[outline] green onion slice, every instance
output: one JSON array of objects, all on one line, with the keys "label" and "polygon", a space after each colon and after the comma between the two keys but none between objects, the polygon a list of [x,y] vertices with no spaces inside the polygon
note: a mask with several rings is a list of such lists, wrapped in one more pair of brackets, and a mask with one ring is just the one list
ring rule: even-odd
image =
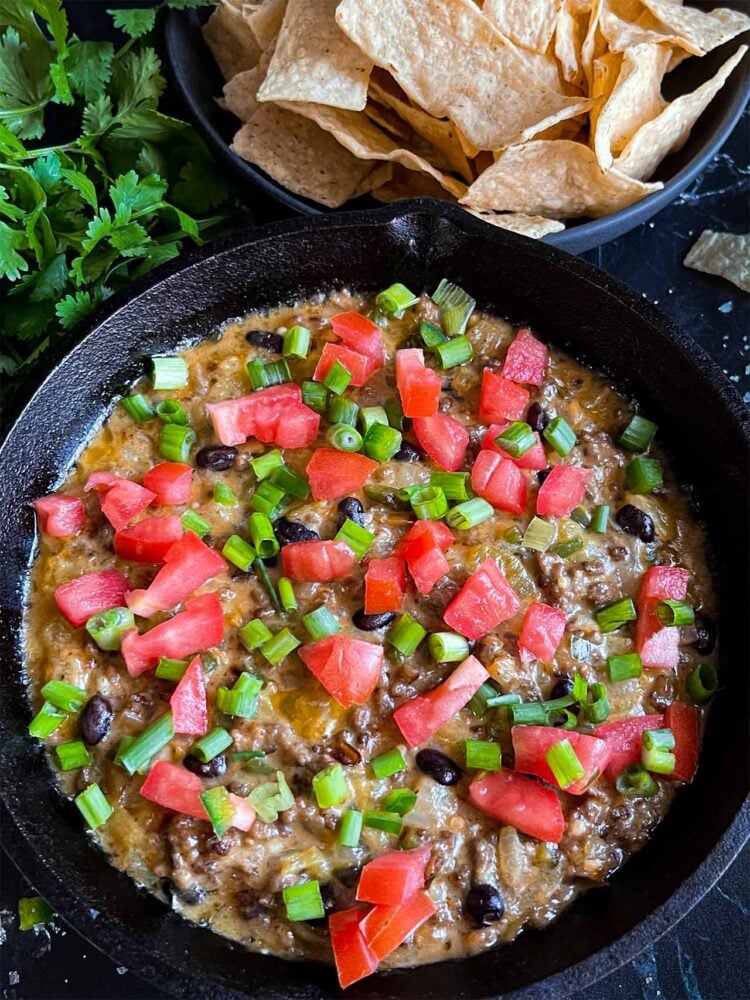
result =
[{"label": "green onion slice", "polygon": [[358,560],[362,559],[375,539],[375,535],[362,526],[358,524],[348,517],[344,522],[342,526],[334,537],[334,541],[341,541],[348,545],[355,555]]},{"label": "green onion slice", "polygon": [[419,296],[415,295],[401,283],[395,283],[376,295],[376,304],[379,309],[397,319],[402,317],[405,310],[419,303]]},{"label": "green onion slice", "polygon": [[468,337],[461,335],[442,343],[437,343],[433,349],[439,360],[440,368],[449,369],[467,363],[473,359],[473,347]]},{"label": "green onion slice", "polygon": [[642,748],[641,763],[646,770],[660,774],[670,774],[674,771],[676,760],[673,752],[675,745],[674,735],[670,729],[652,730],[644,730],[642,737]]},{"label": "green onion slice", "polygon": [[406,788],[396,788],[389,792],[382,801],[383,811],[393,813],[403,816],[410,812],[416,803],[417,799],[417,794],[413,790]]},{"label": "green onion slice", "polygon": [[155,412],[157,416],[165,423],[175,424],[184,426],[189,423],[188,414],[178,400],[168,399],[157,404]]},{"label": "green onion slice", "polygon": [[576,506],[571,512],[571,519],[582,527],[586,527],[590,525],[592,519],[591,516],[585,508],[581,506]]},{"label": "green onion slice", "polygon": [[272,471],[268,478],[268,483],[273,485],[283,490],[287,494],[302,499],[307,499],[310,491],[308,480],[303,476],[286,467],[282,467]]},{"label": "green onion slice", "polygon": [[531,520],[523,536],[521,543],[523,547],[542,552],[546,551],[552,543],[555,536],[556,530],[554,525],[540,518],[535,516]]},{"label": "green onion slice", "polygon": [[305,405],[319,413],[325,413],[328,396],[328,392],[325,386],[321,383],[310,381],[306,381],[302,383],[302,400]]},{"label": "green onion slice", "polygon": [[325,809],[342,804],[347,799],[349,792],[341,763],[335,763],[314,775],[312,781],[313,789],[319,809]]},{"label": "green onion slice", "polygon": [[360,408],[354,401],[345,397],[333,395],[329,400],[327,416],[332,424],[347,424],[353,427],[356,427],[360,413]]},{"label": "green onion slice", "polygon": [[62,770],[67,771],[74,770],[89,764],[91,761],[91,756],[86,746],[81,740],[59,744],[54,748]]},{"label": "green onion slice", "polygon": [[233,739],[229,732],[225,729],[221,727],[216,727],[193,744],[189,752],[203,763],[208,763],[232,745]]},{"label": "green onion slice", "polygon": [[90,829],[96,829],[108,821],[114,810],[104,795],[97,783],[92,783],[74,799],[75,803]]},{"label": "green onion slice", "polygon": [[464,334],[469,320],[476,306],[476,301],[464,290],[446,279],[442,279],[431,297],[434,303],[440,307],[441,322],[444,330],[451,337]]},{"label": "green onion slice", "polygon": [[255,458],[251,459],[249,463],[258,481],[266,479],[273,472],[277,469],[285,466],[283,455],[280,449],[273,449]]},{"label": "green onion slice", "polygon": [[175,356],[168,357],[158,356],[152,358],[153,377],[153,389],[158,390],[171,390],[183,388],[188,384],[188,367],[184,358]]},{"label": "green onion slice", "polygon": [[427,633],[420,623],[413,619],[408,613],[404,613],[397,620],[387,634],[386,641],[404,656],[411,656],[425,637]]},{"label": "green onion slice", "polygon": [[686,682],[686,691],[692,702],[697,705],[704,705],[711,699],[718,689],[718,678],[716,670],[712,663],[706,662],[698,665],[688,676]]},{"label": "green onion slice", "polygon": [[608,700],[606,687],[603,684],[595,683],[589,686],[588,699],[580,706],[585,719],[589,722],[596,724],[604,722],[608,717],[610,713],[610,704]]},{"label": "green onion slice", "polygon": [[513,458],[520,458],[533,448],[536,443],[536,436],[529,424],[521,421],[513,421],[495,440],[495,444],[501,448]]},{"label": "green onion slice", "polygon": [[219,711],[232,716],[249,719],[254,718],[257,712],[259,696],[263,686],[263,679],[248,671],[244,671],[239,677],[232,688],[218,687],[216,695],[216,705]]},{"label": "green onion slice", "polygon": [[248,800],[262,821],[268,824],[276,822],[279,814],[290,808],[294,803],[294,797],[285,779],[283,772],[276,771],[276,782],[270,782],[259,785],[248,795]]},{"label": "green onion slice", "polygon": [[326,637],[341,631],[341,626],[338,621],[329,609],[324,604],[313,611],[303,615],[302,620],[306,629],[314,641],[318,641]]},{"label": "green onion slice", "polygon": [[459,530],[468,530],[488,520],[494,516],[494,509],[487,501],[479,497],[475,497],[455,506],[446,516],[446,522],[449,526]]},{"label": "green onion slice", "polygon": [[366,810],[363,814],[363,822],[366,827],[380,830],[387,833],[395,835],[400,834],[404,822],[398,813],[378,810]]},{"label": "green onion slice", "polygon": [[625,480],[627,488],[632,492],[638,494],[647,494],[663,485],[663,475],[661,463],[656,459],[643,456],[637,456],[625,468]]},{"label": "green onion slice", "polygon": [[445,344],[448,340],[444,333],[435,325],[423,319],[420,323],[420,336],[426,348],[434,348],[441,344]]},{"label": "green onion slice", "polygon": [[470,474],[466,472],[436,472],[431,475],[430,486],[442,489],[447,499],[452,502],[463,502],[471,499],[475,496],[470,485]]},{"label": "green onion slice", "polygon": [[612,655],[607,658],[607,665],[610,679],[613,681],[622,681],[642,676],[642,662],[639,653],[627,653],[629,654]]},{"label": "green onion slice", "polygon": [[353,848],[359,845],[363,822],[363,817],[362,812],[352,809],[344,812],[341,818],[338,834],[338,844],[346,847]]},{"label": "green onion slice", "polygon": [[323,384],[332,392],[337,395],[341,395],[346,389],[350,383],[353,377],[352,372],[348,369],[337,359],[328,371],[323,380]]},{"label": "green onion slice", "polygon": [[252,546],[239,535],[232,535],[227,541],[222,549],[222,556],[229,562],[241,570],[247,572],[251,569],[256,557],[256,553]]},{"label": "green onion slice", "polygon": [[461,662],[470,655],[470,648],[467,640],[462,636],[453,632],[438,632],[430,635],[428,641],[429,652],[437,662]]},{"label": "green onion slice", "polygon": [[160,679],[177,682],[181,679],[188,667],[190,661],[166,658],[160,658],[155,672],[155,676]]},{"label": "green onion slice", "polygon": [[595,506],[593,513],[590,526],[590,531],[601,534],[606,533],[610,511],[609,505],[604,504]]},{"label": "green onion slice", "polygon": [[67,716],[67,713],[58,709],[50,703],[45,702],[42,707],[32,720],[28,728],[28,732],[31,737],[39,739],[44,739],[51,735],[61,724]]},{"label": "green onion slice", "polygon": [[563,417],[558,416],[553,419],[543,431],[543,435],[545,439],[561,457],[565,457],[571,452],[576,443],[576,436],[573,430]]},{"label": "green onion slice", "polygon": [[283,888],[282,895],[286,910],[287,919],[292,922],[305,921],[324,918],[325,914],[324,906],[318,880],[312,880]]},{"label": "green onion slice", "polygon": [[67,713],[74,713],[79,711],[87,701],[87,696],[85,690],[65,682],[52,680],[46,683],[41,690],[42,697],[51,705],[60,710]]},{"label": "green onion slice", "polygon": [[175,734],[172,716],[171,712],[167,712],[148,726],[146,730],[129,744],[127,748],[120,756],[119,762],[131,776],[148,764],[154,756],[172,740]]},{"label": "green onion slice", "polygon": [[210,523],[193,510],[186,510],[181,517],[181,522],[185,530],[189,531],[202,538],[209,532],[211,527]]},{"label": "green onion slice", "polygon": [[161,457],[168,461],[180,463],[186,463],[190,455],[190,451],[196,440],[196,434],[191,428],[171,423],[163,424],[160,435],[159,448]]},{"label": "green onion slice", "polygon": [[545,758],[560,788],[567,788],[584,777],[585,771],[578,758],[571,744],[566,738],[551,747],[545,752]]},{"label": "green onion slice", "polygon": [[620,436],[619,443],[622,447],[633,452],[643,452],[647,450],[657,431],[657,425],[635,413],[631,418],[627,426]]},{"label": "green onion slice", "polygon": [[287,361],[283,359],[264,363],[256,358],[246,364],[246,372],[253,391],[293,381]]},{"label": "green onion slice", "polygon": [[300,325],[294,325],[284,334],[283,343],[283,354],[288,357],[293,357],[302,359],[306,358],[309,352],[311,335],[309,329]]},{"label": "green onion slice", "polygon": [[221,838],[227,831],[231,827],[235,812],[228,790],[223,786],[217,786],[202,793],[200,798],[205,808],[216,836]]},{"label": "green onion slice", "polygon": [[125,411],[136,423],[141,424],[146,422],[154,417],[154,411],[148,399],[140,393],[136,393],[128,396],[120,400],[120,404]]},{"label": "green onion slice", "polygon": [[129,630],[135,627],[134,613],[126,607],[116,607],[95,615],[88,619],[85,626],[86,630],[99,648],[106,651],[115,651],[120,649],[123,635]]},{"label": "green onion slice", "polygon": [[369,457],[378,462],[387,462],[400,450],[402,442],[402,436],[401,432],[383,423],[377,422],[370,425],[363,438],[363,451]]},{"label": "green onion slice", "polygon": [[255,510],[267,514],[270,518],[274,518],[282,509],[286,496],[286,492],[283,488],[276,485],[268,479],[264,479],[257,487],[250,498],[250,506]]},{"label": "green onion slice", "polygon": [[282,607],[285,612],[297,611],[298,606],[297,601],[292,581],[288,578],[282,576],[278,581],[278,592]]},{"label": "green onion slice", "polygon": [[600,632],[606,634],[617,630],[627,623],[636,619],[637,615],[633,600],[627,595],[597,609],[594,613]]},{"label": "green onion slice", "polygon": [[223,506],[235,506],[238,502],[238,498],[232,490],[225,484],[221,482],[215,482],[213,492],[213,500],[217,503]]},{"label": "green onion slice", "polygon": [[501,747],[497,742],[469,739],[465,743],[465,751],[466,767],[471,770],[498,771],[501,767]]},{"label": "green onion slice", "polygon": [[382,424],[386,426],[390,426],[387,413],[384,407],[380,406],[363,407],[359,414],[359,419],[363,432],[367,432],[372,425],[376,424]]},{"label": "green onion slice", "polygon": [[394,748],[389,751],[374,758],[370,761],[370,765],[376,778],[384,778],[400,772],[406,770],[408,766],[402,752],[399,748]]},{"label": "green onion slice", "polygon": [[672,599],[659,600],[656,606],[656,614],[661,624],[665,626],[681,626],[692,625],[695,619],[694,610],[691,605],[681,601]]},{"label": "green onion slice", "polygon": [[404,418],[403,410],[399,400],[395,398],[390,398],[385,403],[384,408],[388,418],[388,424],[398,430],[403,430]]},{"label": "green onion slice", "polygon": [[618,792],[627,798],[653,797],[658,791],[658,784],[642,765],[630,765],[617,778],[615,784]]},{"label": "green onion slice", "polygon": [[363,438],[356,428],[347,423],[333,424],[326,432],[326,438],[330,445],[337,450],[345,452],[357,452],[361,450],[363,446]]},{"label": "green onion slice", "polygon": [[411,494],[409,498],[412,508],[418,519],[440,520],[448,511],[448,502],[442,489],[431,486],[418,486]]},{"label": "green onion slice", "polygon": [[284,628],[273,637],[261,646],[260,651],[267,661],[273,665],[277,665],[288,655],[300,645],[300,640],[293,635],[288,628]]},{"label": "green onion slice", "polygon": [[248,651],[252,652],[260,648],[264,643],[273,638],[273,634],[262,621],[256,619],[248,622],[238,630],[238,634],[243,644]]},{"label": "green onion slice", "polygon": [[276,538],[272,524],[267,514],[256,511],[249,515],[247,527],[252,542],[258,557],[262,559],[271,558],[279,552],[280,544]]},{"label": "green onion slice", "polygon": [[539,702],[528,702],[530,703],[510,704],[509,709],[512,722],[517,725],[547,725],[547,711],[543,703]]}]

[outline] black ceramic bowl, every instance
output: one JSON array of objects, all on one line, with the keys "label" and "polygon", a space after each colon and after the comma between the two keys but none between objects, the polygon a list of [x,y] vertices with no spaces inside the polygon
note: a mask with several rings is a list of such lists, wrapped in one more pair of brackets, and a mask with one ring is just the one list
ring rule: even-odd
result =
[{"label": "black ceramic bowl", "polygon": [[[215,99],[222,94],[223,80],[216,64],[201,35],[201,24],[209,14],[206,8],[184,12],[169,10],[165,30],[166,49],[175,83],[193,121],[218,159],[250,186],[257,188],[297,213],[308,214],[336,212],[289,191],[260,169],[240,158],[228,147],[241,123],[232,114],[220,108]],[[582,253],[616,238],[646,221],[674,200],[708,164],[729,136],[750,97],[750,56],[749,52],[698,121],[683,148],[665,159],[652,179],[665,182],[663,189],[624,209],[603,218],[589,221],[569,220],[566,230],[546,236],[544,242],[577,253]],[[693,90],[712,77],[721,65],[748,36],[733,39],[704,57],[687,59],[665,78],[664,97],[669,100]],[[747,11],[749,0],[690,0],[691,5],[708,9],[720,6]],[[348,210],[372,207],[377,204],[371,197],[363,197],[344,207]]]},{"label": "black ceramic bowl", "polygon": [[332,968],[254,955],[178,917],[116,870],[90,846],[75,807],[60,797],[40,745],[25,735],[31,713],[25,686],[21,620],[27,570],[34,549],[34,520],[27,502],[56,488],[79,450],[111,410],[114,395],[143,372],[144,358],[204,339],[226,319],[338,286],[373,291],[399,279],[415,290],[432,290],[443,275],[468,288],[482,307],[532,325],[546,339],[608,375],[620,389],[639,398],[672,452],[677,474],[689,486],[708,528],[721,600],[721,692],[714,701],[697,781],[679,794],[671,812],[646,847],[604,888],[591,891],[545,931],[524,933],[512,944],[468,960],[382,974],[354,986],[346,996],[382,1000],[484,998],[503,994],[559,998],[618,967],[680,919],[722,873],[750,832],[747,792],[748,761],[747,538],[747,414],[729,382],[691,340],[638,295],[586,263],[540,243],[485,226],[444,202],[416,201],[365,213],[322,216],[276,224],[196,251],[113,298],[83,329],[80,343],[47,376],[0,449],[0,550],[3,554],[0,696],[0,770],[5,808],[3,838],[29,880],[76,929],[116,961],[177,996],[200,998],[251,997],[278,1000],[313,1000],[337,994]]}]

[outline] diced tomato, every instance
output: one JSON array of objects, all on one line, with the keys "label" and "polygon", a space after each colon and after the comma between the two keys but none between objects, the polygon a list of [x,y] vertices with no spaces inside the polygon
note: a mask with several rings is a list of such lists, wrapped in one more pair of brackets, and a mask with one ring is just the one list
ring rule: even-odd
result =
[{"label": "diced tomato", "polygon": [[559,787],[545,756],[549,749],[564,739],[568,740],[585,772],[582,778],[565,788],[566,792],[577,795],[585,794],[590,785],[603,773],[610,759],[611,752],[607,742],[596,737],[569,731],[565,731],[549,726],[518,725],[511,729],[516,771],[534,775],[549,783],[554,787]]},{"label": "diced tomato", "polygon": [[214,404],[207,404],[207,409],[217,436],[223,445],[234,445],[242,443],[249,437],[255,437],[265,443],[273,443],[280,447],[299,448],[311,446],[317,436],[321,416],[301,402],[301,388],[293,382],[256,391],[250,395]]},{"label": "diced tomato", "polygon": [[288,544],[281,549],[283,573],[292,580],[302,582],[324,582],[349,576],[357,564],[356,556],[345,542],[331,540],[321,541],[314,540]]},{"label": "diced tomato", "polygon": [[529,404],[529,391],[496,373],[484,368],[480,396],[479,415],[481,423],[490,424],[505,421],[521,420]]},{"label": "diced tomato", "polygon": [[448,606],[444,614],[444,620],[449,627],[471,640],[479,639],[503,622],[513,617],[520,610],[521,602],[493,560],[488,557],[468,579],[459,593]]},{"label": "diced tomato", "polygon": [[437,906],[427,892],[422,890],[417,892],[404,903],[395,906],[375,905],[360,922],[360,930],[365,940],[379,961],[389,955],[410,936],[437,911]]},{"label": "diced tomato", "polygon": [[358,885],[356,897],[358,901],[394,906],[404,902],[424,887],[425,868],[432,851],[431,845],[425,844],[411,850],[395,850],[387,851],[369,862],[363,867]]},{"label": "diced tomato", "polygon": [[191,495],[191,487],[193,470],[190,466],[175,462],[163,462],[156,465],[145,474],[143,480],[144,486],[156,495],[155,503],[159,505],[176,505],[188,503]]},{"label": "diced tomato", "polygon": [[445,681],[424,695],[419,695],[401,705],[393,714],[393,718],[409,745],[413,747],[425,742],[464,707],[490,675],[475,657],[469,656],[453,672]]},{"label": "diced tomato", "polygon": [[443,522],[424,519],[416,521],[410,528],[403,539],[403,552],[406,559],[412,559],[417,558],[431,548],[437,547],[444,552],[448,551],[455,541],[455,537],[451,529]]},{"label": "diced tomato", "polygon": [[172,713],[175,733],[201,736],[207,732],[208,718],[205,677],[200,658],[196,656],[189,665],[173,692],[169,700]]},{"label": "diced tomato", "polygon": [[317,500],[335,500],[359,490],[378,467],[377,462],[357,453],[347,453],[327,448],[318,448],[314,452],[307,466],[306,472],[313,498]]},{"label": "diced tomato", "polygon": [[554,465],[537,492],[536,511],[539,516],[567,516],[583,499],[585,490],[591,475],[591,470],[578,466]]},{"label": "diced tomato", "polygon": [[399,611],[402,607],[406,583],[404,565],[404,561],[398,556],[390,556],[386,558],[369,560],[365,577],[364,610],[366,614],[378,614]]},{"label": "diced tomato", "polygon": [[412,559],[408,561],[409,572],[419,593],[423,595],[429,594],[440,579],[447,575],[450,571],[450,566],[444,554],[437,548],[432,548],[416,559]]},{"label": "diced tomato", "polygon": [[198,596],[186,602],[184,611],[157,625],[141,635],[134,629],[124,635],[122,642],[122,653],[130,676],[137,676],[155,667],[160,657],[181,659],[221,643],[224,635],[224,622],[221,604],[216,594],[211,593]]},{"label": "diced tomato", "polygon": [[511,460],[520,468],[539,471],[547,468],[549,463],[539,434],[535,432],[536,444],[527,452],[519,458],[512,457],[495,443],[495,439],[511,424],[508,420],[490,426],[482,442],[482,448],[495,452],[503,457]]},{"label": "diced tomato", "polygon": [[123,574],[116,570],[102,570],[86,574],[62,584],[57,587],[54,594],[55,601],[60,611],[74,627],[81,626],[92,616],[115,607],[120,607],[124,605],[129,589],[129,584]]},{"label": "diced tomato", "polygon": [[182,767],[160,759],[151,767],[140,789],[140,794],[145,798],[167,809],[200,819],[207,819],[207,815],[200,797],[203,790],[201,779],[196,775]]},{"label": "diced tomato", "polygon": [[613,782],[627,767],[641,763],[642,735],[644,730],[664,728],[664,715],[649,715],[633,716],[600,725],[594,731],[594,735],[607,743],[610,751],[610,758],[605,770],[605,776]]},{"label": "diced tomato", "polygon": [[700,741],[700,710],[694,706],[674,701],[668,706],[664,718],[665,727],[671,730],[675,739],[675,769],[669,777],[686,782],[692,782],[697,766]]},{"label": "diced tomato", "polygon": [[352,374],[350,385],[356,387],[364,385],[374,371],[372,359],[345,346],[331,343],[325,343],[313,375],[313,380],[322,382],[337,360]]},{"label": "diced tomato", "polygon": [[413,429],[419,443],[429,457],[445,471],[458,471],[463,467],[469,440],[468,430],[454,418],[447,414],[437,413],[432,416],[414,418]]},{"label": "diced tomato", "polygon": [[339,983],[342,990],[376,971],[378,960],[374,953],[366,943],[360,929],[360,920],[363,912],[356,907],[346,910],[332,913],[328,920],[328,927]]},{"label": "diced tomato", "polygon": [[52,537],[71,537],[76,535],[84,526],[86,522],[86,514],[84,506],[80,498],[58,494],[55,494],[33,501],[32,506],[36,513],[40,529],[43,533]]},{"label": "diced tomato", "polygon": [[353,704],[363,704],[370,697],[380,678],[383,660],[383,647],[337,633],[314,643],[302,646],[299,651],[300,658],[325,689],[345,708]]},{"label": "diced tomato", "polygon": [[661,599],[685,600],[689,578],[688,571],[679,567],[655,566],[646,571],[642,579],[637,602],[637,613],[635,647],[641,658],[644,666],[667,669],[675,669],[679,660],[679,627],[662,626],[656,614],[656,606]]},{"label": "diced tomato", "polygon": [[565,820],[557,793],[537,781],[504,768],[473,781],[469,788],[469,796],[473,804],[481,811],[504,824],[513,827],[521,832],[546,842],[560,843],[564,832]]},{"label": "diced tomato", "polygon": [[348,348],[371,359],[374,365],[372,371],[383,366],[385,360],[382,333],[379,327],[366,317],[356,312],[344,312],[331,317],[331,325],[334,332]]},{"label": "diced tomato", "polygon": [[128,528],[114,533],[114,550],[119,557],[129,561],[151,563],[162,562],[172,545],[181,538],[184,529],[179,515],[147,517]]},{"label": "diced tomato", "polygon": [[496,508],[519,514],[525,509],[527,497],[528,485],[524,473],[512,460],[503,458],[494,451],[481,450],[472,468],[471,481],[473,490]]},{"label": "diced tomato", "polygon": [[171,547],[164,558],[164,564],[147,589],[133,590],[128,597],[128,607],[136,614],[143,617],[149,617],[159,610],[168,610],[174,607],[206,582],[226,569],[228,565],[221,556],[209,547],[192,532],[187,531]]},{"label": "diced tomato", "polygon": [[434,416],[438,410],[441,388],[441,379],[435,372],[425,366],[423,349],[414,348],[397,350],[395,364],[397,385],[404,415],[410,418]]},{"label": "diced tomato", "polygon": [[534,337],[529,329],[524,328],[519,330],[514,340],[509,346],[501,373],[503,377],[517,383],[540,385],[544,382],[548,359],[548,352],[546,346]]},{"label": "diced tomato", "polygon": [[551,663],[557,650],[565,630],[566,616],[564,612],[539,602],[531,602],[523,617],[518,643],[521,659],[526,662],[536,659],[544,663]]},{"label": "diced tomato", "polygon": [[100,502],[102,511],[116,531],[125,528],[130,521],[149,506],[156,498],[155,493],[129,480],[107,473],[93,473],[88,479],[84,487],[87,492],[94,488],[104,495]]},{"label": "diced tomato", "polygon": [[318,435],[320,420],[320,415],[304,404],[300,403],[290,406],[277,423],[272,434],[267,437],[262,437],[258,433],[258,439],[267,443],[272,443],[281,448],[305,448],[313,444]]}]

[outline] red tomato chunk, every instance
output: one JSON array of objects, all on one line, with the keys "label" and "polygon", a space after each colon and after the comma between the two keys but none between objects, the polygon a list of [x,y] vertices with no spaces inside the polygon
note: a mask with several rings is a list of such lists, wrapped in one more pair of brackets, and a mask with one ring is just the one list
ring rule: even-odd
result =
[{"label": "red tomato chunk", "polygon": [[186,602],[184,610],[140,635],[135,629],[126,633],[122,641],[122,653],[129,673],[135,677],[155,667],[161,657],[181,659],[221,643],[224,635],[224,624],[222,606],[216,594],[212,593],[198,596]]},{"label": "red tomato chunk", "polygon": [[519,468],[539,471],[548,468],[547,457],[539,434],[535,432],[536,444],[522,456],[518,458],[512,457],[495,443],[497,437],[511,424],[508,420],[490,426],[482,442],[482,449],[493,451],[505,458],[514,462]]},{"label": "red tomato chunk", "polygon": [[524,472],[510,459],[504,459],[494,451],[481,450],[472,469],[471,480],[473,490],[496,508],[519,514],[523,512],[526,505],[528,485]]},{"label": "red tomato chunk", "polygon": [[167,809],[200,819],[207,819],[206,811],[200,799],[203,788],[202,779],[184,768],[166,761],[157,761],[150,770],[140,789],[141,796]]},{"label": "red tomato chunk", "polygon": [[520,610],[521,602],[493,560],[488,557],[468,579],[459,593],[448,606],[444,614],[444,620],[449,627],[471,640],[479,639],[503,622],[513,617]]},{"label": "red tomato chunk", "polygon": [[189,466],[181,463],[171,462],[164,462],[155,466],[144,475],[143,482],[144,486],[155,494],[155,503],[159,505],[179,505],[189,503],[191,495],[191,488],[193,469]]},{"label": "red tomato chunk", "polygon": [[537,496],[536,511],[539,516],[567,516],[583,499],[587,485],[591,475],[591,470],[577,466],[555,465],[540,487]]},{"label": "red tomato chunk", "polygon": [[517,383],[540,385],[544,382],[548,360],[548,352],[546,346],[534,337],[529,329],[524,328],[519,330],[514,340],[509,346],[501,373],[503,377]]},{"label": "red tomato chunk", "polygon": [[432,416],[416,417],[413,422],[413,429],[418,442],[425,452],[438,466],[447,471],[458,471],[464,466],[469,439],[468,430],[454,418],[446,414],[437,413]]},{"label": "red tomato chunk", "polygon": [[349,384],[354,387],[359,387],[365,384],[374,371],[372,359],[344,346],[328,343],[324,346],[313,376],[314,381],[322,382],[330,370],[337,361],[351,373],[352,377]]},{"label": "red tomato chunk", "polygon": [[361,910],[356,907],[331,914],[328,921],[328,927],[339,983],[342,989],[377,971],[378,959],[366,942],[360,929]]},{"label": "red tomato chunk", "polygon": [[408,851],[396,850],[388,851],[369,862],[363,867],[358,886],[356,898],[360,901],[393,906],[403,903],[424,887],[425,868],[431,854],[431,846],[426,844]]},{"label": "red tomato chunk", "polygon": [[700,724],[701,714],[699,708],[679,702],[672,702],[665,713],[664,720],[665,727],[671,730],[675,739],[675,768],[670,776],[674,779],[686,782],[692,782],[697,766],[700,741]]},{"label": "red tomato chunk", "polygon": [[102,570],[87,574],[58,586],[55,591],[55,601],[60,611],[75,628],[83,625],[92,616],[115,607],[124,605],[129,589],[129,584],[123,574],[116,570]]},{"label": "red tomato chunk", "polygon": [[115,532],[113,544],[115,552],[120,558],[130,561],[146,563],[157,563],[163,561],[167,553],[176,541],[180,539],[184,531],[180,517],[176,515],[147,517],[128,528]]},{"label": "red tomato chunk", "polygon": [[360,489],[378,467],[377,462],[357,453],[346,453],[326,448],[318,448],[313,454],[306,469],[312,495],[315,500],[337,500]]},{"label": "red tomato chunk", "polygon": [[688,570],[677,567],[655,566],[646,571],[642,579],[637,602],[637,613],[635,647],[641,658],[644,666],[655,668],[675,669],[679,660],[679,627],[662,626],[656,614],[656,606],[661,599],[685,600],[689,578]]},{"label": "red tomato chunk", "polygon": [[170,548],[165,557],[164,564],[148,588],[132,591],[128,598],[128,607],[137,615],[148,618],[158,611],[171,609],[209,580],[228,568],[225,560],[189,530]]},{"label": "red tomato chunk", "polygon": [[350,349],[370,359],[373,372],[382,366],[385,362],[382,333],[379,327],[365,316],[352,311],[338,314],[330,319],[333,331],[343,342]]},{"label": "red tomato chunk", "polygon": [[116,531],[125,528],[133,518],[146,509],[156,498],[155,493],[129,480],[107,473],[93,473],[88,479],[84,488],[87,492],[93,489],[104,495],[100,502],[102,512]]},{"label": "red tomato chunk", "polygon": [[523,617],[518,643],[521,658],[525,663],[535,659],[545,663],[551,663],[562,639],[567,619],[564,611],[539,602],[531,602]]},{"label": "red tomato chunk", "polygon": [[175,733],[202,736],[208,731],[208,715],[205,677],[200,658],[195,656],[175,688],[169,701],[172,712]]},{"label": "red tomato chunk", "polygon": [[58,494],[53,495],[33,501],[32,506],[36,513],[40,529],[46,535],[59,538],[75,536],[85,525],[87,520],[84,506],[80,498]]},{"label": "red tomato chunk", "polygon": [[365,940],[379,961],[391,953],[437,912],[437,906],[427,892],[422,890],[415,893],[410,899],[399,905],[393,906],[375,905],[360,922],[360,930]]},{"label": "red tomato chunk", "polygon": [[585,772],[583,777],[565,788],[566,793],[583,796],[589,787],[604,771],[610,759],[611,750],[605,740],[571,731],[562,731],[553,727],[545,726],[521,725],[512,727],[512,737],[516,771],[537,776],[557,788],[558,784],[545,756],[546,752],[564,739],[568,740]]},{"label": "red tomato chunk", "polygon": [[324,688],[344,707],[366,703],[381,677],[383,658],[383,647],[337,633],[312,644],[302,646],[299,651],[300,658]]},{"label": "red tomato chunk", "polygon": [[432,736],[464,707],[482,684],[489,678],[489,674],[475,657],[469,655],[444,682],[424,695],[420,695],[406,702],[394,711],[393,718],[409,745],[413,747],[422,744]]},{"label": "red tomato chunk", "polygon": [[532,779],[503,768],[480,779],[474,780],[469,788],[469,795],[473,804],[487,815],[528,835],[543,841],[560,843],[564,832],[565,820],[557,793]]},{"label": "red tomato chunk", "polygon": [[664,716],[659,714],[627,717],[621,720],[602,724],[595,729],[594,735],[607,743],[610,751],[610,758],[605,770],[606,777],[613,782],[627,767],[641,763],[642,737],[644,730],[664,728]]},{"label": "red tomato chunk", "polygon": [[371,559],[368,563],[365,579],[364,610],[366,614],[378,614],[399,611],[402,607],[406,583],[403,559],[398,556],[392,556],[382,559]]},{"label": "red tomato chunk", "polygon": [[352,550],[345,542],[313,540],[288,544],[282,550],[282,559],[283,573],[294,581],[305,582],[324,582],[350,576],[356,565],[356,558]]},{"label": "red tomato chunk", "polygon": [[492,372],[488,369],[483,370],[479,409],[479,418],[482,423],[489,424],[505,421],[521,420],[527,408],[530,396],[528,390],[505,378]]},{"label": "red tomato chunk", "polygon": [[423,349],[413,348],[397,350],[395,363],[397,384],[404,416],[411,418],[433,416],[438,410],[441,388],[441,379],[435,372],[425,366]]},{"label": "red tomato chunk", "polygon": [[264,443],[273,443],[279,447],[296,448],[308,447],[316,440],[321,416],[301,402],[301,388],[295,384],[287,383],[256,391],[250,395],[206,406],[216,434],[222,445],[235,445],[244,443],[248,437],[255,437]]}]

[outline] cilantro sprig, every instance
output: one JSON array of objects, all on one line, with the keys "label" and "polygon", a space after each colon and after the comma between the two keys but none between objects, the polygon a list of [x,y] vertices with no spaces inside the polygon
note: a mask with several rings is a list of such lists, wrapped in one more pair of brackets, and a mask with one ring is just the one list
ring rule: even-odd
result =
[{"label": "cilantro sprig", "polygon": [[186,238],[196,243],[237,215],[230,195],[203,142],[189,125],[158,110],[165,84],[159,57],[147,38],[164,6],[181,9],[206,5],[213,0],[167,0],[152,8],[109,11],[115,23],[129,38],[118,51],[110,41],[86,41],[71,34],[61,0],[0,0],[0,332],[0,383],[7,389],[10,375],[22,375],[39,362],[50,343],[72,327],[115,290],[178,254]]}]

